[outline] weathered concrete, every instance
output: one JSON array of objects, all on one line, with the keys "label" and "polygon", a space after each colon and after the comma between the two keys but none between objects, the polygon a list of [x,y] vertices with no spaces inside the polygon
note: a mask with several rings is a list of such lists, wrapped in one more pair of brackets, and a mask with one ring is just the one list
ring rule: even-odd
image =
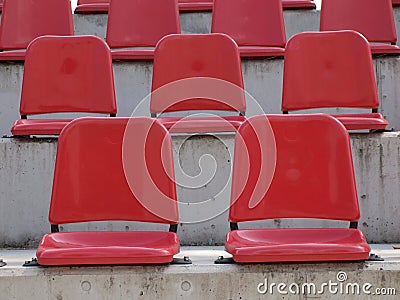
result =
[{"label": "weathered concrete", "polygon": [[[242,65],[245,88],[249,94],[248,101],[249,106],[247,115],[251,116],[256,113],[281,113],[281,104],[283,77],[283,59],[273,58],[267,59],[243,60]],[[130,116],[134,111],[136,115],[149,115],[148,102],[141,103],[149,95],[151,88],[152,62],[113,62],[118,110],[118,116]],[[395,56],[383,56],[374,59],[378,90],[382,104],[380,110],[390,123],[389,128],[400,130],[400,86],[397,82],[400,69],[400,58]],[[0,62],[0,135],[10,135],[10,129],[15,120],[19,118],[19,103],[23,73],[23,63]],[[259,104],[262,110],[252,111],[252,105],[254,100]],[[335,110],[335,113],[344,112],[355,112],[351,110]],[[318,112],[328,112],[331,110],[318,110]]]},{"label": "weathered concrete", "polygon": [[[297,33],[305,31],[319,31],[319,10],[285,10],[284,13],[286,33],[288,38]],[[95,35],[105,39],[106,34],[107,20],[108,18],[106,14],[73,14],[74,19],[75,35]],[[211,29],[211,22],[212,16],[211,12],[201,12],[189,13],[185,12],[180,14],[181,32],[185,34],[192,33],[210,33]]]},{"label": "weathered concrete", "polygon": [[[231,182],[230,177],[233,154],[233,135],[227,134],[216,136],[197,136],[189,137],[181,135],[173,136],[173,142],[180,213],[183,224],[179,228],[179,235],[183,245],[207,245],[222,244],[228,231],[227,212]],[[50,198],[56,145],[56,140],[48,139],[32,140],[0,139],[0,244],[21,247],[35,245],[44,233],[48,232],[49,228],[47,217]],[[371,243],[400,242],[400,220],[398,216],[400,212],[400,132],[379,134],[352,134],[351,138],[360,205],[362,213],[359,225]],[[86,224],[63,225],[61,230],[139,230],[149,228],[148,224],[128,222],[99,222]],[[332,221],[288,220],[274,220],[251,224],[256,227],[329,226],[349,226],[345,223]],[[155,225],[150,228],[165,228],[165,226]],[[250,224],[241,224],[243,228],[250,226]]]},{"label": "weathered concrete", "polygon": [[[385,292],[384,299],[398,299],[400,291],[400,256],[398,250],[391,250],[390,245],[372,245],[374,252],[381,254],[387,260],[383,262],[328,263],[310,264],[264,264],[242,265],[214,265],[213,262],[217,256],[224,253],[221,248],[183,248],[179,256],[190,255],[193,265],[144,266],[57,267],[45,268],[36,267],[25,268],[20,265],[35,254],[33,250],[17,251],[0,251],[0,255],[10,264],[0,269],[0,298],[5,299],[135,299],[263,299],[307,299],[316,297],[326,299],[377,299],[378,293]],[[264,283],[270,288],[273,283],[277,284],[263,293]],[[287,286],[281,286],[282,293],[276,288],[281,282]],[[324,289],[323,284],[327,284],[331,283],[331,291],[327,285]],[[295,290],[299,285],[299,293]],[[288,288],[292,285],[292,291]]]}]

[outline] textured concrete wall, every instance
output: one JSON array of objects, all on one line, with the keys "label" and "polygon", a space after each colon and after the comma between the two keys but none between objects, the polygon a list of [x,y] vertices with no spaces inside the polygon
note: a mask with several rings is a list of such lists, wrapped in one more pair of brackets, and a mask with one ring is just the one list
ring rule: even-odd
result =
[{"label": "textured concrete wall", "polygon": [[[183,245],[203,245],[222,244],[228,230],[227,213],[231,183],[230,178],[233,154],[233,134],[215,136],[174,136],[173,141],[176,173],[181,220],[186,224],[179,225],[179,235]],[[48,232],[49,228],[47,217],[50,198],[56,145],[56,140],[44,139],[33,141],[28,141],[13,139],[0,139],[0,246],[9,245],[18,247],[35,245],[44,233]],[[398,216],[400,212],[400,132],[379,134],[353,134],[351,138],[361,212],[360,226],[369,241],[377,243],[400,241],[400,220]],[[139,230],[151,228],[166,229],[163,225],[150,225],[131,222],[99,222],[99,223],[63,225],[61,230]],[[242,224],[242,229],[249,226],[262,227],[323,226],[349,226],[344,222],[299,220],[274,220],[252,224]]]}]

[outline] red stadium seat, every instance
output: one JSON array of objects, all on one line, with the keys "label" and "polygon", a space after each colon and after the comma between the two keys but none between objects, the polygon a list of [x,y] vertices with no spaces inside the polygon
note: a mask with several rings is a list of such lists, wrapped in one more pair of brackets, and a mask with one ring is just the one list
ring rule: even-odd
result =
[{"label": "red stadium seat", "polygon": [[75,13],[108,13],[110,0],[78,0],[77,5],[75,9]]},{"label": "red stadium seat", "polygon": [[357,130],[361,129],[372,130],[384,130],[388,124],[382,115],[377,112],[379,102],[376,82],[369,43],[361,34],[353,31],[338,31],[334,32],[315,32],[301,33],[294,36],[288,41],[286,48],[284,68],[282,110],[285,114],[289,111],[306,109],[335,107],[360,108],[372,109],[372,113],[361,114],[335,115],[349,130]]},{"label": "red stadium seat", "polygon": [[235,40],[239,47],[241,57],[260,57],[283,56],[285,50],[286,38],[284,21],[281,0],[236,1],[228,0],[215,0],[212,21],[211,32],[216,33],[224,33],[229,35]]},{"label": "red stadium seat", "polygon": [[[100,232],[58,232],[58,225],[69,223],[103,221],[133,221],[158,223],[170,225],[170,231],[175,231],[179,220],[174,175],[171,140],[165,128],[156,121],[146,117],[129,119],[125,118],[83,118],[72,121],[63,131],[59,139],[49,217],[53,232],[43,237],[37,251],[38,264],[47,266],[56,265],[118,264],[140,264],[171,263],[174,255],[179,253],[179,243],[176,232],[148,231]],[[125,135],[125,130],[129,130],[129,134]]]},{"label": "red stadium seat", "polygon": [[85,113],[99,113],[116,115],[116,104],[111,56],[110,51],[106,43],[98,37],[90,36],[59,37],[53,36],[44,36],[36,39],[30,44],[27,50],[20,105],[21,120],[16,121],[10,132],[15,136],[40,135],[58,135],[61,131],[71,120],[59,119],[54,120],[40,119],[28,119],[27,116],[40,114],[80,112]]},{"label": "red stadium seat", "polygon": [[283,9],[315,9],[316,7],[316,5],[314,1],[312,0],[282,0]]},{"label": "red stadium seat", "polygon": [[399,6],[400,4],[400,0],[392,0],[393,7],[394,6]]},{"label": "red stadium seat", "polygon": [[36,1],[14,0],[4,0],[0,29],[0,60],[25,60],[25,50],[31,41],[37,37],[47,35],[69,36],[74,35],[74,29],[70,1],[68,0],[46,0]]},{"label": "red stadium seat", "polygon": [[[293,115],[289,116],[277,115],[266,116],[261,115],[250,118],[240,127],[236,136],[232,185],[231,205],[229,215],[232,230],[227,234],[225,246],[227,252],[231,253],[235,262],[249,263],[264,262],[286,262],[368,260],[370,249],[361,231],[355,228],[360,216],[349,136],[343,125],[334,118],[323,114],[313,115]],[[239,229],[238,222],[274,219],[282,218],[305,218],[350,221],[350,228],[295,228]]]},{"label": "red stadium seat", "polygon": [[371,44],[372,55],[383,54],[400,54],[400,47],[396,46],[397,36],[392,4],[391,0],[324,0],[322,3],[320,21],[320,31],[351,30],[357,31],[364,35],[370,43],[383,43],[385,44]]},{"label": "red stadium seat", "polygon": [[246,109],[246,105],[240,57],[238,49],[234,41],[224,34],[200,34],[196,35],[170,35],[162,39],[157,45],[155,52],[152,85],[152,92],[150,102],[150,110],[153,117],[161,113],[183,111],[200,111],[198,110],[235,112],[241,115],[220,117],[216,116],[206,117],[174,118],[159,117],[158,120],[164,124],[171,132],[231,132],[236,130],[245,119],[244,114]]},{"label": "red stadium seat", "polygon": [[[154,56],[154,49],[125,49],[129,47],[155,47],[158,41],[163,37],[169,34],[175,34],[180,33],[180,24],[177,0],[155,0],[151,1],[133,0],[120,0],[111,2],[108,20],[106,41],[112,50],[112,56],[114,60],[153,60]],[[116,48],[125,48],[123,49],[114,49]]]}]

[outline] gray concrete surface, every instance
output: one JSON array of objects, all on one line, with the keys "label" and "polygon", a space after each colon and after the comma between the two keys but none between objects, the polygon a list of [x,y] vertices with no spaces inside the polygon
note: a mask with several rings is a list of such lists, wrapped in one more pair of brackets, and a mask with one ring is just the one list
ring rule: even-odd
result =
[{"label": "gray concrete surface", "polygon": [[[173,137],[173,143],[180,214],[182,222],[178,229],[179,236],[183,245],[222,245],[228,228],[227,213],[231,181],[230,177],[233,154],[233,135],[226,134],[217,136],[190,136],[178,135]],[[56,139],[23,140],[9,139],[0,139],[0,246],[25,247],[36,246],[42,235],[50,231],[47,217],[50,198],[56,146]],[[352,134],[351,138],[361,213],[359,228],[363,231],[370,242],[379,243],[400,242],[400,200],[400,132],[377,134]],[[61,226],[61,231],[84,230],[123,230],[166,229],[166,226],[127,222],[94,222],[96,223],[65,225]],[[349,225],[344,222],[308,220],[280,220],[275,220],[243,224],[241,228],[252,227],[299,227],[308,226],[345,227]]]},{"label": "gray concrete surface", "polygon": [[[47,268],[37,267],[26,268],[21,267],[21,263],[34,255],[34,250],[0,250],[0,255],[10,264],[0,269],[0,299],[7,299],[137,299],[253,299],[308,299],[312,298],[333,299],[398,299],[400,291],[400,257],[399,250],[393,250],[390,245],[372,245],[373,251],[380,254],[385,258],[385,262],[324,263],[294,264],[213,265],[213,259],[224,253],[222,248],[184,248],[178,256],[189,255],[193,261],[193,265],[145,266],[56,267]],[[278,291],[277,285],[281,283],[286,284],[281,290],[287,294]],[[386,292],[384,297],[376,294]],[[322,286],[331,284],[331,289]],[[265,284],[270,288],[266,291]],[[299,293],[295,290],[299,286]]]}]

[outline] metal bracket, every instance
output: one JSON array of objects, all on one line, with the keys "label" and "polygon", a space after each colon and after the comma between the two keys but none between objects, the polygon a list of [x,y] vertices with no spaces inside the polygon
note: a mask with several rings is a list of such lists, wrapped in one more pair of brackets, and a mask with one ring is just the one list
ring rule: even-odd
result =
[{"label": "metal bracket", "polygon": [[178,265],[187,265],[192,264],[192,262],[188,256],[184,256],[183,258],[174,258],[172,262],[169,264]]},{"label": "metal bracket", "polygon": [[222,256],[219,256],[217,260],[214,261],[214,264],[235,264],[235,262],[232,257],[228,257],[226,258]]},{"label": "metal bracket", "polygon": [[378,255],[377,255],[373,253],[371,253],[367,261],[384,261],[384,259]]},{"label": "metal bracket", "polygon": [[2,260],[4,259],[0,259],[0,267],[2,267],[6,265],[6,263]]},{"label": "metal bracket", "polygon": [[26,262],[22,265],[25,267],[32,267],[41,266],[38,263],[37,258],[32,258],[32,260],[28,261],[24,261]]}]

